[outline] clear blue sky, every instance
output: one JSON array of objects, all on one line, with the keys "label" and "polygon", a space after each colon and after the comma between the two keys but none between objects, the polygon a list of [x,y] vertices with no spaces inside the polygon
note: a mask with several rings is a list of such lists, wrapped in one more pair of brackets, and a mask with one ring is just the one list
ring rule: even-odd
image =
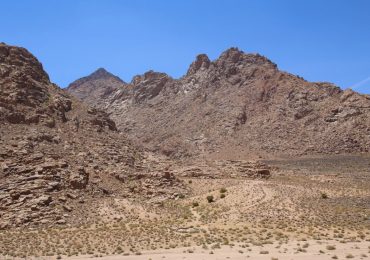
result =
[{"label": "clear blue sky", "polygon": [[370,94],[370,1],[364,0],[264,0],[186,0],[154,0],[150,1],[136,0],[31,0],[1,0],[0,5],[0,40],[8,44],[25,47],[38,57],[54,82],[64,87],[77,78],[87,75],[99,67],[103,67],[129,82],[133,75],[140,74],[150,69],[165,72],[174,77],[179,77],[184,74],[196,55],[200,53],[207,53],[211,59],[217,58],[221,52],[234,45],[246,52],[257,52],[268,57],[278,65],[280,69],[302,76],[311,81],[330,81],[344,88],[357,84],[355,90]]}]

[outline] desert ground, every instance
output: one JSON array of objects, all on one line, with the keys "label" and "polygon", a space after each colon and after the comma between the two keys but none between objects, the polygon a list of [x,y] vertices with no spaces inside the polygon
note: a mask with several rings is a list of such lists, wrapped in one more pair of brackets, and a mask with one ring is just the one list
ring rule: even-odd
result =
[{"label": "desert ground", "polygon": [[94,214],[90,216],[73,216],[77,218],[88,218],[83,226],[70,225],[65,227],[17,229],[0,231],[0,259],[86,259],[98,257],[104,259],[283,259],[366,259],[370,253],[370,155],[337,155],[290,158],[272,158],[261,162],[269,166],[271,174],[270,178],[252,178],[244,176],[241,170],[245,162],[241,160],[226,160],[202,159],[190,161],[158,161],[156,165],[163,165],[185,183],[187,188],[185,194],[179,194],[173,199],[136,199],[108,197],[96,204]]}]

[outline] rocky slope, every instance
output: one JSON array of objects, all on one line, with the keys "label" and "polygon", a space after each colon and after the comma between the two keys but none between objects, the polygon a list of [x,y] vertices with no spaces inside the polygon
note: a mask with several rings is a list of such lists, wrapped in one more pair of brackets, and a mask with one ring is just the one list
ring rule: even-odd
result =
[{"label": "rocky slope", "polygon": [[[368,152],[370,145],[370,97],[348,90],[344,91],[330,83],[320,82],[308,82],[302,78],[279,70],[275,64],[261,55],[244,53],[236,48],[229,48],[217,59],[211,62],[205,54],[198,55],[182,78],[174,79],[165,74],[151,71],[133,78],[131,83],[98,98],[93,94],[94,86],[88,81],[84,82],[83,95],[85,101],[110,113],[120,129],[127,133],[133,138],[155,151],[159,151],[172,156],[182,156],[198,154],[217,154],[222,157],[234,154],[252,153],[263,154],[296,154]],[[78,90],[71,85],[68,90],[74,94]],[[100,83],[103,92],[108,84]]]},{"label": "rocky slope", "polygon": [[[156,167],[152,167],[145,153],[131,144],[123,134],[117,131],[115,123],[105,113],[88,107],[57,86],[51,83],[40,62],[25,49],[0,43],[0,229],[15,226],[80,224],[97,219],[96,209],[101,198],[114,197],[146,199],[167,198],[183,189],[183,184],[170,173],[164,171],[156,172]],[[107,74],[99,70],[96,75]]]}]

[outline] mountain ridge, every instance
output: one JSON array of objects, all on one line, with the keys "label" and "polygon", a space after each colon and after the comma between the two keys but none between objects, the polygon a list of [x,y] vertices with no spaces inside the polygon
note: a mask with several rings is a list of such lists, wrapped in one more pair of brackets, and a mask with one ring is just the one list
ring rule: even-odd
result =
[{"label": "mountain ridge", "polygon": [[155,151],[161,151],[168,155],[177,156],[200,154],[213,154],[231,150],[241,152],[301,154],[314,153],[346,153],[367,151],[366,146],[369,142],[368,128],[369,116],[366,110],[369,105],[369,97],[350,90],[342,90],[333,84],[325,82],[309,82],[298,76],[279,70],[276,64],[262,55],[245,53],[234,47],[226,50],[216,59],[211,62],[206,54],[199,54],[189,67],[187,73],[179,79],[174,79],[166,74],[151,71],[138,76],[131,82],[128,90],[117,89],[103,98],[93,99],[85,102],[106,110],[114,119],[121,130],[126,132],[135,140]]}]

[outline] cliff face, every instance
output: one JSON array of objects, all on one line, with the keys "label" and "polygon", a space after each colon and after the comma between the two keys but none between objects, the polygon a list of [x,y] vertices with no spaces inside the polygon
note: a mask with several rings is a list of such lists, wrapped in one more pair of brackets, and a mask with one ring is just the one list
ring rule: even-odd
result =
[{"label": "cliff face", "polygon": [[275,64],[261,55],[244,53],[236,48],[230,48],[224,52],[214,61],[210,61],[205,54],[198,55],[189,68],[185,76],[179,79],[173,79],[163,73],[149,72],[134,78],[128,87],[120,88],[98,101],[89,103],[105,109],[117,123],[118,127],[136,140],[156,151],[161,151],[168,155],[177,156],[192,155],[202,153],[236,153],[247,152],[289,154],[324,153],[336,153],[368,151],[370,142],[370,97],[348,90],[344,91],[329,83],[308,82],[301,78],[279,70]]}]

